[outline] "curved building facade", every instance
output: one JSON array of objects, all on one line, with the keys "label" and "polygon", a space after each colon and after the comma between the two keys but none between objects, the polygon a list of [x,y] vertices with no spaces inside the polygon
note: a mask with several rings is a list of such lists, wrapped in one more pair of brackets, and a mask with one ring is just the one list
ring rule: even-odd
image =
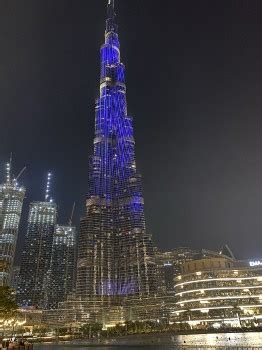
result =
[{"label": "curved building facade", "polygon": [[192,328],[206,328],[211,327],[218,328],[258,326],[262,320],[262,267],[251,267],[247,264],[242,264],[226,257],[196,260],[185,263],[182,268],[183,273],[177,277],[175,281],[176,309],[173,314],[172,320],[176,323],[187,324]]}]

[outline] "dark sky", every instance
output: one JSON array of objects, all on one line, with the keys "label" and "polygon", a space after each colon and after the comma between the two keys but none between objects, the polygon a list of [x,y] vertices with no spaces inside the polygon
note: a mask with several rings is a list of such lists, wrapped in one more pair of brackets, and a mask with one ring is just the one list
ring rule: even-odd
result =
[{"label": "dark sky", "polygon": [[[116,0],[122,47],[122,58],[127,68],[128,100],[129,114],[134,116],[138,167],[143,175],[147,225],[157,244],[164,249],[185,246],[216,249],[227,242],[239,258],[261,257],[262,233],[262,20],[262,0],[164,0]],[[59,222],[67,222],[73,201],[77,201],[76,224],[83,210],[87,189],[88,157],[91,153],[94,130],[94,100],[98,93],[99,65],[99,48],[103,40],[106,0],[1,0],[0,5],[0,160],[7,161],[10,151],[14,153],[15,170],[16,174],[24,165],[28,167],[22,181],[28,189],[23,218],[27,216],[29,201],[43,199],[45,174],[50,168],[54,174],[53,196],[59,205]],[[22,229],[19,240],[19,252],[24,233]]]}]

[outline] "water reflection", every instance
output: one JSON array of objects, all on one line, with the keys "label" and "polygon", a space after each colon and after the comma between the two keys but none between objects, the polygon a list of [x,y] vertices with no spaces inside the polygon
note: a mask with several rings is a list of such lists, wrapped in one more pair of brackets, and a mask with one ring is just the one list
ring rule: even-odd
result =
[{"label": "water reflection", "polygon": [[[223,346],[228,348],[232,347],[243,346],[250,347],[252,346],[262,348],[262,333],[228,333],[224,334],[191,335],[173,336],[169,334],[141,336],[131,336],[133,337],[115,339],[114,346],[93,346],[89,348],[94,350],[98,349],[102,350],[116,350],[114,349],[123,350],[127,349],[130,350],[148,350],[152,349],[157,350],[177,349],[180,345],[186,345],[197,346],[199,350],[201,346],[207,346],[218,347]],[[88,344],[65,344],[64,345],[58,344],[49,345],[47,344],[35,345],[34,350],[70,350],[75,349],[80,350],[84,350],[88,349]]]},{"label": "water reflection", "polygon": [[178,336],[177,338],[178,344],[196,345],[205,346],[203,345],[216,346],[262,346],[262,333],[255,332],[257,333],[232,333],[218,334],[196,335]]}]

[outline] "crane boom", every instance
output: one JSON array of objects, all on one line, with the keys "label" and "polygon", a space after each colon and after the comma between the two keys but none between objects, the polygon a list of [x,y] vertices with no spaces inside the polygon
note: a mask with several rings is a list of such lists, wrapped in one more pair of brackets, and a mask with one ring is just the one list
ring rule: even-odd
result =
[{"label": "crane boom", "polygon": [[17,176],[16,178],[15,176],[15,181],[16,181],[22,176],[26,169],[26,167],[24,167]]},{"label": "crane boom", "polygon": [[69,226],[72,226],[72,223],[75,210],[75,204],[77,203],[74,202],[71,214],[69,220]]}]

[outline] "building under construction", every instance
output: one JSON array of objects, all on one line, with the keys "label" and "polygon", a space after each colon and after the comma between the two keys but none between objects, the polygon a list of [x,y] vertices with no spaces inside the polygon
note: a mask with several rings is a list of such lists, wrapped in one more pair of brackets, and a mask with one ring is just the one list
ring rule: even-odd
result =
[{"label": "building under construction", "polygon": [[74,285],[74,280],[76,244],[76,228],[71,225],[69,226],[63,226],[57,225],[55,229],[54,238],[53,236],[52,252],[48,277],[47,299],[48,303],[47,308],[49,309],[53,309],[58,307],[58,303],[66,300],[66,297],[73,291]]},{"label": "building under construction", "polygon": [[17,182],[22,172],[15,178],[12,177],[11,172],[11,162],[6,164],[6,178],[4,183],[0,185],[0,286],[11,285],[12,272],[17,240],[20,221],[23,203],[25,195],[25,188],[21,186]]},{"label": "building under construction", "polygon": [[57,207],[55,203],[47,201],[45,202],[32,202],[30,205],[27,230],[25,238],[24,247],[22,252],[22,256],[20,272],[20,284],[17,293],[17,300],[21,306],[26,306],[45,307],[46,303],[48,274],[51,260],[53,239],[56,225],[57,215]]},{"label": "building under construction", "polygon": [[17,294],[17,300],[21,306],[45,307],[47,303],[46,297],[47,295],[47,285],[51,259],[53,241],[57,219],[57,206],[50,197],[50,189],[51,173],[48,173],[47,183],[45,193],[45,201],[34,202],[30,203],[27,228],[22,255],[20,273],[20,282]]}]

